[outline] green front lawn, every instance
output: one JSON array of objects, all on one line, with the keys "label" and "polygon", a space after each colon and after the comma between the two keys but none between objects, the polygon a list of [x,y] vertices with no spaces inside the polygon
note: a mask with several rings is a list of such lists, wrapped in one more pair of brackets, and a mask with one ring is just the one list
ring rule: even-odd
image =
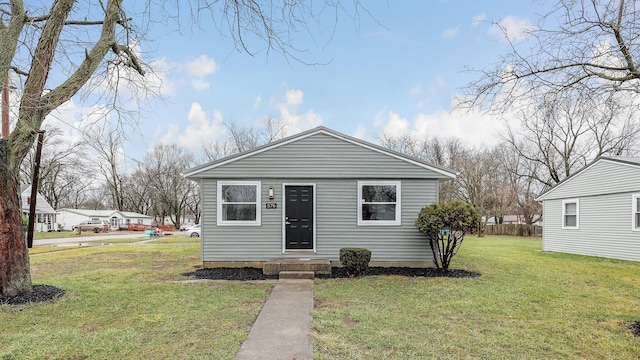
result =
[{"label": "green front lawn", "polygon": [[542,252],[540,239],[519,239],[498,237],[484,238],[467,238],[459,254],[453,259],[452,268],[476,271],[483,275],[478,278],[429,278],[373,277],[337,280],[318,280],[314,289],[315,305],[314,318],[314,352],[317,359],[476,359],[480,358],[535,359],[636,359],[640,353],[640,338],[633,336],[627,325],[640,318],[640,263]]},{"label": "green front lawn", "polygon": [[18,306],[0,305],[0,359],[231,359],[239,350],[270,291],[272,283],[252,284],[248,283],[200,282],[190,284],[177,281],[186,279],[179,274],[192,271],[200,265],[198,244],[176,245],[149,244],[82,247],[75,250],[40,255],[31,257],[33,283],[57,286],[66,290],[64,297],[53,302]]},{"label": "green front lawn", "polygon": [[[462,358],[555,359],[636,359],[640,351],[640,339],[631,334],[627,325],[640,318],[640,263],[542,252],[540,239],[467,238],[451,267],[482,273],[480,278],[406,278],[398,276],[316,280],[313,337],[314,352],[317,359],[458,359]],[[200,265],[198,244],[164,244],[171,236],[144,244],[68,247],[69,251],[39,254],[30,258],[34,283],[51,285],[66,289],[66,296],[53,302],[18,306],[0,305],[0,359],[170,359],[175,358],[232,359],[239,350],[270,291],[273,283],[204,282],[182,283],[182,273],[192,271]]]}]

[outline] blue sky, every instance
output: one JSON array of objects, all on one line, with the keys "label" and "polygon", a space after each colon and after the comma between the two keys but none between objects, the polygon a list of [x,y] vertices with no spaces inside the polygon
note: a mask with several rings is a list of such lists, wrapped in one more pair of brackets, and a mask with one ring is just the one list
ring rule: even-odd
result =
[{"label": "blue sky", "polygon": [[[342,13],[334,30],[334,21],[327,15],[310,27],[313,39],[306,33],[296,34],[294,45],[308,51],[298,55],[307,62],[327,63],[323,65],[305,65],[275,52],[267,55],[262,51],[253,56],[236,51],[230,39],[222,37],[217,30],[184,27],[181,33],[171,32],[162,27],[152,28],[149,35],[157,41],[140,44],[146,61],[153,64],[162,80],[161,91],[166,98],[141,109],[140,134],[134,134],[124,148],[127,156],[141,160],[149,147],[159,142],[177,143],[197,151],[206,142],[224,138],[223,120],[244,126],[259,125],[267,115],[283,120],[289,135],[320,125],[369,141],[377,142],[377,136],[385,132],[396,134],[408,132],[423,136],[458,137],[468,145],[494,144],[501,121],[476,112],[466,113],[453,108],[453,100],[465,84],[479,76],[465,69],[491,67],[509,48],[491,22],[499,22],[515,34],[521,28],[535,22],[534,16],[545,8],[525,1],[407,1],[372,0],[365,5],[376,20],[361,12],[358,24]],[[67,114],[78,122],[78,115]]]}]

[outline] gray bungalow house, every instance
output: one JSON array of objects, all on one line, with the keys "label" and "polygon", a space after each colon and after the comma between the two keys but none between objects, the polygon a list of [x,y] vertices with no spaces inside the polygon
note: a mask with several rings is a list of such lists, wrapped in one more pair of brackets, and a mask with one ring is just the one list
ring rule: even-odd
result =
[{"label": "gray bungalow house", "polygon": [[627,260],[640,261],[640,158],[618,157],[600,157],[540,196],[536,199],[542,202],[544,219],[543,236],[543,250]]},{"label": "gray bungalow house", "polygon": [[363,247],[372,251],[372,265],[383,265],[431,266],[432,256],[426,239],[413,224],[421,208],[438,200],[438,184],[441,179],[452,179],[457,175],[454,171],[427,163],[323,127],[317,128],[238,154],[221,159],[190,170],[184,176],[199,183],[202,200],[202,258],[204,267],[262,266],[264,262],[272,258],[325,259],[335,262],[339,260],[339,249],[345,247]]}]

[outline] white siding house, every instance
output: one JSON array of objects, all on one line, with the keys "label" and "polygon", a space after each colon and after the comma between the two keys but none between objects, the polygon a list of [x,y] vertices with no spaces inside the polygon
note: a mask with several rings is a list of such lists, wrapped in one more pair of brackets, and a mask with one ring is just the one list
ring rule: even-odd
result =
[{"label": "white siding house", "polygon": [[185,174],[188,178],[199,182],[202,205],[202,258],[204,267],[226,266],[235,262],[239,264],[257,264],[273,258],[301,258],[338,260],[340,247],[362,247],[372,251],[372,264],[399,263],[415,266],[429,266],[433,258],[427,240],[416,228],[414,223],[422,207],[437,202],[439,180],[455,178],[455,172],[322,127],[318,128],[195,168]]},{"label": "white siding house", "polygon": [[[56,223],[57,221],[56,217],[57,215],[55,210],[50,205],[42,195],[38,191],[36,198],[36,204],[34,224],[34,232],[40,232],[57,231]],[[28,216],[30,211],[31,197],[32,188],[31,185],[23,185],[21,188],[21,206],[23,215]]]},{"label": "white siding house", "polygon": [[146,215],[133,212],[127,212],[115,210],[97,210],[75,209],[64,208],[57,210],[59,222],[61,229],[69,230],[74,226],[85,220],[105,220],[109,222],[112,230],[117,230],[121,228],[126,229],[129,224],[151,225],[153,218]]},{"label": "white siding house", "polygon": [[636,261],[640,261],[640,158],[618,157],[600,157],[562,182],[539,196],[537,200],[542,202],[544,219],[543,236],[543,250]]}]

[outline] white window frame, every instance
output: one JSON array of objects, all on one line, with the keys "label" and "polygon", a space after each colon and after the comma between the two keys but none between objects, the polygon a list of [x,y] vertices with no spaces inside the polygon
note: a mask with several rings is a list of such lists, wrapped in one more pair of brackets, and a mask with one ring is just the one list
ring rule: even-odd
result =
[{"label": "white window frame", "polygon": [[640,197],[640,193],[636,193],[638,194],[632,194],[632,209],[631,213],[632,215],[631,223],[632,231],[639,231],[640,233],[640,224],[636,224],[636,214],[640,213],[640,208],[639,210],[636,206],[637,202]]},{"label": "white window frame", "polygon": [[[580,221],[580,210],[579,199],[568,199],[562,201],[562,229],[579,229]],[[570,204],[575,202],[576,206],[576,225],[574,226],[566,226],[565,216],[567,215],[566,212],[566,204]]]},{"label": "white window frame", "polygon": [[[365,181],[357,181],[357,226],[397,226],[401,225],[401,208],[402,210],[401,201],[401,181],[384,181],[367,180]],[[362,220],[362,207],[364,204],[362,197],[362,186],[373,186],[379,185],[383,186],[392,185],[396,186],[396,220]],[[383,205],[387,203],[379,203]]]},{"label": "white window frame", "polygon": [[[261,226],[261,193],[262,189],[261,185],[261,181],[217,181],[217,226]],[[252,221],[244,221],[222,220],[222,207],[223,203],[222,198],[222,187],[225,185],[235,185],[256,186],[256,220]],[[255,204],[252,202],[240,203],[238,204]]]}]

